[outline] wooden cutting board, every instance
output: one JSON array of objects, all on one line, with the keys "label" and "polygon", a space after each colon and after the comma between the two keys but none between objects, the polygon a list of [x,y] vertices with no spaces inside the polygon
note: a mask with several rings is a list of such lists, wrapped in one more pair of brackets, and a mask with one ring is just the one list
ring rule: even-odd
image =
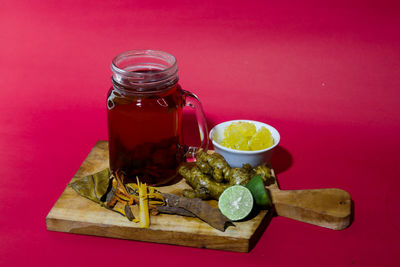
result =
[{"label": "wooden cutting board", "polygon": [[[77,194],[68,183],[66,188],[49,213],[46,218],[47,229],[53,231],[133,240],[195,247],[243,252],[249,252],[265,230],[276,210],[261,211],[252,219],[241,222],[235,222],[235,227],[230,226],[223,232],[215,229],[199,219],[174,215],[160,214],[156,216],[151,216],[151,224],[149,228],[143,229],[136,223],[128,221],[125,217],[101,207],[101,206]],[[342,229],[350,225],[351,201],[347,192],[339,189],[304,190],[280,190],[277,182],[268,187],[270,191],[278,215],[287,217],[333,229]],[[108,142],[99,140],[89,154],[71,181],[100,171],[108,167]],[[190,187],[182,180],[177,183],[169,186],[160,187],[160,192],[178,194],[183,190]],[[210,204],[216,206],[217,201],[211,201]]]}]

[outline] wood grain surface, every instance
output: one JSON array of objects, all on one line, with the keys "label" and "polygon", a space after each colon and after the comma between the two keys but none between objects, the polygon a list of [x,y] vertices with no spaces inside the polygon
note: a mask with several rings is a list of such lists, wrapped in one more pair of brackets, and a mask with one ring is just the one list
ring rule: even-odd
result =
[{"label": "wood grain surface", "polygon": [[270,190],[273,202],[277,215],[308,223],[335,230],[341,230],[349,226],[352,218],[351,213],[352,202],[349,194],[343,190],[335,188],[329,188],[327,189],[292,190],[280,190],[278,189]]}]

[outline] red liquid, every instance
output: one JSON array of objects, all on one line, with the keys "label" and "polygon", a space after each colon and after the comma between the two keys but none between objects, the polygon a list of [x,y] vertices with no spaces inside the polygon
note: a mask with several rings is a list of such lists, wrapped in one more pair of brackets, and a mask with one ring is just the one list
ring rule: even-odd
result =
[{"label": "red liquid", "polygon": [[127,178],[124,182],[136,182],[136,176],[141,181],[151,185],[162,185],[173,179],[176,175],[176,169],[183,160],[184,150],[182,137],[181,120],[183,100],[181,96],[182,91],[179,85],[175,84],[163,92],[149,95],[122,95],[113,88],[110,89],[107,102],[108,110],[110,165],[112,171],[121,171],[126,174]]}]

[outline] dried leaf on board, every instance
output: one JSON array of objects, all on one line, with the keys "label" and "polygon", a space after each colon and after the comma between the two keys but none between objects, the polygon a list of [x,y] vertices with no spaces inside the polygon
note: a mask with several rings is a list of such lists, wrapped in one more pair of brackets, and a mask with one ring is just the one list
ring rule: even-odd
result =
[{"label": "dried leaf on board", "polygon": [[196,217],[194,214],[182,208],[177,207],[163,206],[157,206],[157,211],[160,213],[177,215],[189,217]]},{"label": "dried leaf on board", "polygon": [[97,173],[83,177],[83,178],[76,180],[70,184],[75,191],[82,196],[102,205],[103,205],[102,197],[107,193],[109,185],[110,170],[107,168]]},{"label": "dried leaf on board", "polygon": [[220,212],[220,210],[209,205],[200,199],[197,198],[193,199],[175,195],[171,194],[167,194],[163,193],[163,195],[168,206],[182,208],[188,211],[193,214],[197,217],[210,225],[218,230],[223,231],[230,225],[234,226],[234,224]]}]

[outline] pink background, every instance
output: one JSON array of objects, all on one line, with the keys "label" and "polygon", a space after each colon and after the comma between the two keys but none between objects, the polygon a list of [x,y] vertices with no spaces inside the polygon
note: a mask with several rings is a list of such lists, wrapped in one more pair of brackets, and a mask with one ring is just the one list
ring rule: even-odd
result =
[{"label": "pink background", "polygon": [[[332,1],[326,4],[319,1],[184,1],[71,1],[7,0],[1,3],[0,16],[0,266],[95,266],[99,265],[116,266],[124,263],[115,256],[128,259],[130,265],[167,266],[295,266],[399,266],[400,211],[399,188],[400,80],[400,6],[397,1]],[[126,50],[142,48],[156,49],[170,52],[178,58],[181,86],[197,94],[203,103],[210,126],[230,119],[250,119],[263,121],[276,127],[281,132],[281,144],[273,159],[282,189],[302,189],[335,187],[345,189],[351,194],[355,204],[355,220],[348,229],[338,232],[279,217],[274,218],[254,249],[247,254],[155,244],[52,232],[46,230],[45,217],[96,141],[107,138],[105,96],[110,84],[110,62],[115,55]],[[197,130],[186,130],[187,140],[195,142]]]}]

